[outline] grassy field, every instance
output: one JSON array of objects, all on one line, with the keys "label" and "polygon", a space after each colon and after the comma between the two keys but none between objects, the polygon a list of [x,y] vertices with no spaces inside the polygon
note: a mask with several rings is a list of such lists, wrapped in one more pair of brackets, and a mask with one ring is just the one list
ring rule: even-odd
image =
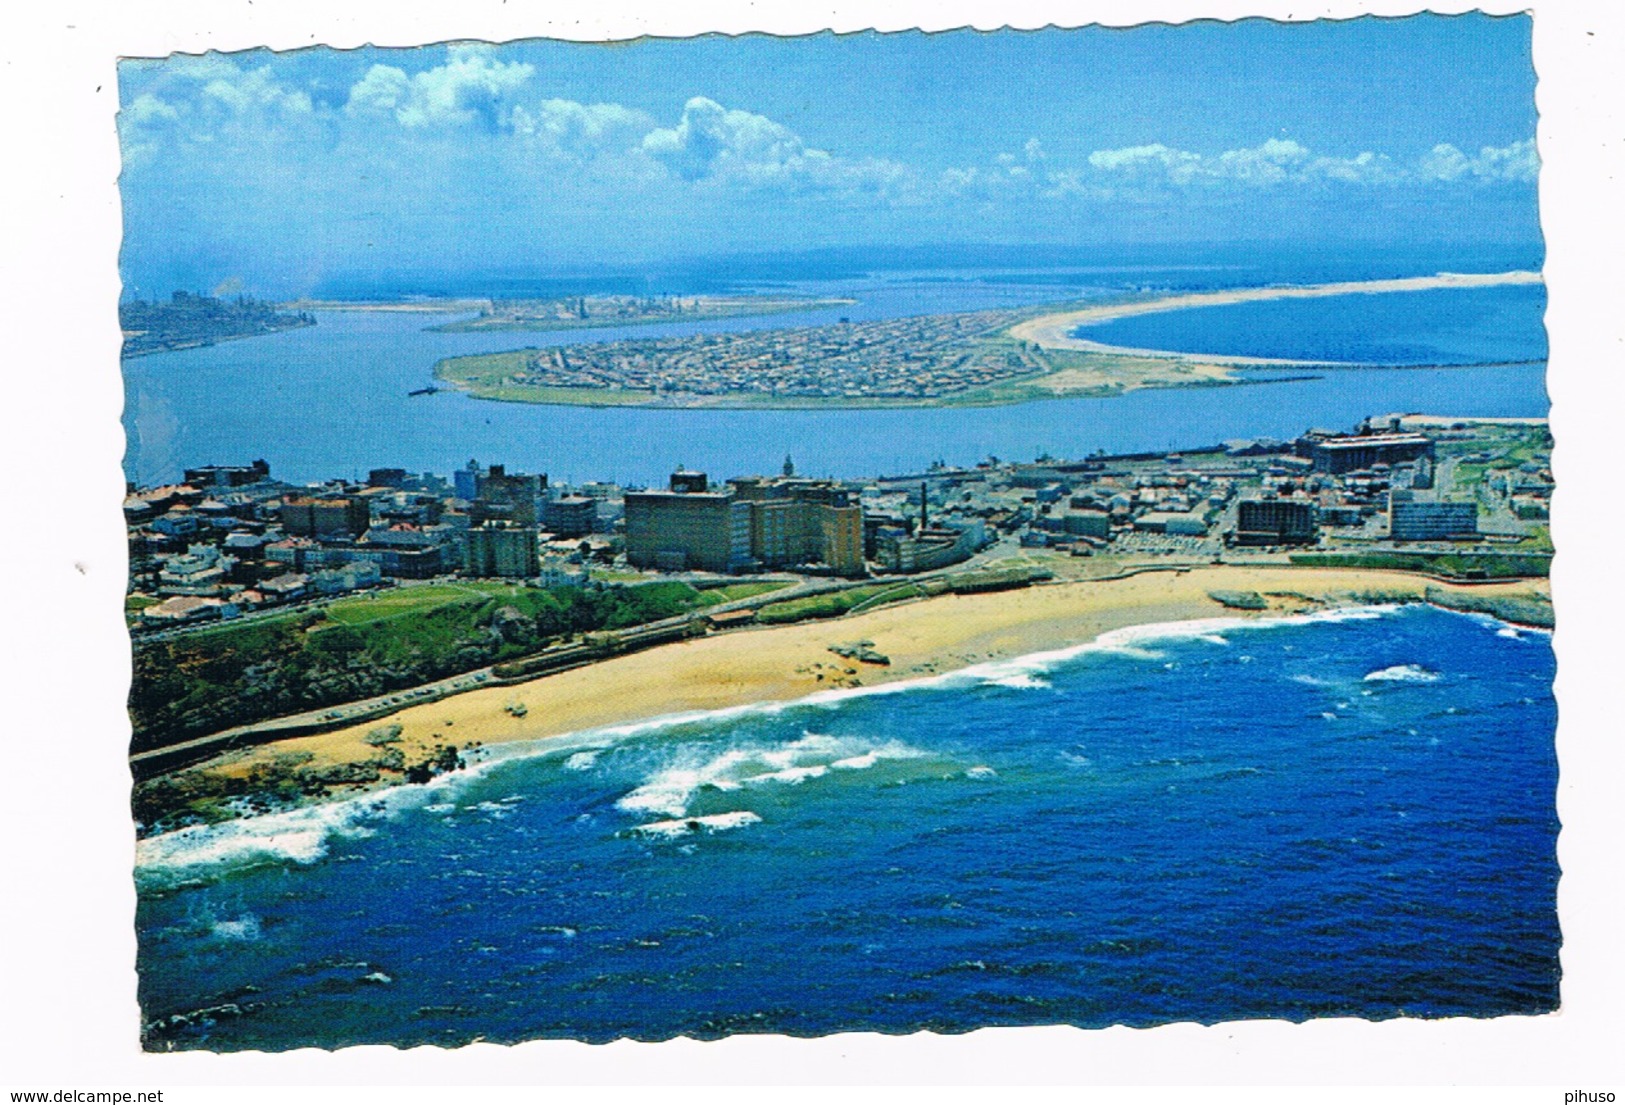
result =
[{"label": "grassy field", "polygon": [[680,581],[608,588],[532,588],[496,581],[406,587],[343,599],[325,608],[292,610],[273,617],[256,617],[169,639],[137,642],[130,708],[135,731],[133,746],[140,750],[268,718],[307,711],[418,685],[534,653],[554,642],[588,632],[629,628],[716,604],[700,591]]},{"label": "grassy field", "polygon": [[342,599],[330,605],[325,611],[327,620],[335,624],[354,626],[408,613],[425,611],[457,602],[479,602],[500,595],[515,593],[520,589],[512,585],[478,583],[436,584],[403,586]]},{"label": "grassy field", "polygon": [[792,585],[787,581],[753,581],[725,585],[720,587],[701,589],[698,601],[705,606],[712,606],[774,592]]},{"label": "grassy field", "polygon": [[1537,553],[1476,553],[1375,552],[1371,553],[1312,553],[1291,555],[1291,563],[1304,566],[1412,571],[1467,578],[1480,576],[1491,579],[1547,576],[1549,572],[1551,556]]},{"label": "grassy field", "polygon": [[838,616],[873,600],[875,605],[915,596],[921,593],[915,584],[876,584],[765,605],[758,613],[758,622],[772,624]]}]

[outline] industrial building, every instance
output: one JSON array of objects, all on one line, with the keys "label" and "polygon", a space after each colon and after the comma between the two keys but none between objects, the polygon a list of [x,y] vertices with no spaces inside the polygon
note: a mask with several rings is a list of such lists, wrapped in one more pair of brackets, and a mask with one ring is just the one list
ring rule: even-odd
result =
[{"label": "industrial building", "polygon": [[1425,458],[1431,463],[1434,457],[1434,441],[1420,434],[1375,433],[1368,434],[1304,437],[1297,444],[1297,455],[1310,460],[1315,471],[1336,474],[1368,469],[1380,464],[1392,466]]}]

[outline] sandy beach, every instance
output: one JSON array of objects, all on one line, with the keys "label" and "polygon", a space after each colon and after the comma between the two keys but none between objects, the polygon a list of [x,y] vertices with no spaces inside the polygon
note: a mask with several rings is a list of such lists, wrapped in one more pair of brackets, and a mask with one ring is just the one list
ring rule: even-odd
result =
[{"label": "sandy beach", "polygon": [[[535,740],[674,714],[804,697],[825,690],[924,678],[976,664],[1089,642],[1104,632],[1129,626],[1207,618],[1288,614],[1363,601],[1421,599],[1428,587],[1453,588],[1411,574],[1357,570],[1215,566],[1176,571],[1156,570],[1117,580],[1046,585],[1018,591],[932,598],[843,619],[747,630],[684,641],[511,686],[482,689],[434,703],[406,708],[389,718],[228,754],[203,768],[237,775],[291,752],[317,766],[367,760],[379,751],[363,738],[382,725],[400,725],[399,744],[409,762],[424,758],[437,745],[486,745]],[[1270,609],[1253,613],[1227,608],[1209,596],[1212,591],[1252,591],[1267,597]],[[862,640],[891,661],[885,666],[843,659],[828,646]],[[1545,594],[1545,581],[1470,587],[1479,595]]]},{"label": "sandy beach", "polygon": [[1514,271],[1489,274],[1444,274],[1410,278],[1297,286],[1276,286],[1179,295],[1138,302],[1105,305],[1040,316],[1018,324],[1007,331],[1010,337],[1053,349],[1141,356],[1156,355],[1235,365],[1287,365],[1311,363],[1259,358],[1218,356],[1209,354],[1180,354],[1115,347],[1072,336],[1077,327],[1128,317],[1188,308],[1222,306],[1267,300],[1328,297],[1350,294],[1370,294],[1503,285],[1540,283],[1542,278],[1539,272]]}]

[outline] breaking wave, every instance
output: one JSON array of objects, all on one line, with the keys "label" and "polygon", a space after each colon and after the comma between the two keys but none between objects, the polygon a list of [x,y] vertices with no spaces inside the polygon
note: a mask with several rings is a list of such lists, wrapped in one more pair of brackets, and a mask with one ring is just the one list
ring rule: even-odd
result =
[{"label": "breaking wave", "polygon": [[1439,674],[1416,664],[1393,665],[1368,673],[1363,677],[1365,682],[1431,683],[1439,680]]},{"label": "breaking wave", "polygon": [[698,817],[667,820],[638,825],[626,832],[630,834],[665,839],[673,839],[696,834],[721,832],[762,822],[760,816],[748,810]]},{"label": "breaking wave", "polygon": [[682,819],[696,795],[705,789],[727,792],[768,784],[795,785],[823,776],[831,770],[863,770],[885,761],[924,758],[928,753],[895,740],[877,744],[871,740],[806,733],[799,739],[783,745],[763,747],[732,747],[719,753],[709,749],[680,749],[676,762],[662,768],[616,802],[617,807],[627,813],[656,813]]}]

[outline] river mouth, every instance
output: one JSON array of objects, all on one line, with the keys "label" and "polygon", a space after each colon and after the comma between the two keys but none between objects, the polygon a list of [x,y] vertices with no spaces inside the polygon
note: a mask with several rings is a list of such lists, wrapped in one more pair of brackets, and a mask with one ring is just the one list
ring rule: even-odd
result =
[{"label": "river mouth", "polygon": [[[788,452],[804,471],[846,479],[919,472],[936,461],[967,466],[993,455],[1008,459],[1186,448],[1246,437],[1292,438],[1311,426],[1348,427],[1369,416],[1394,411],[1430,411],[1456,416],[1542,417],[1547,411],[1543,363],[1473,368],[1471,386],[1453,369],[1291,371],[1261,376],[1264,388],[1146,389],[1111,398],[1065,398],[989,407],[834,409],[686,409],[539,405],[483,401],[445,387],[433,394],[408,394],[435,385],[433,366],[449,356],[612,337],[613,331],[450,334],[425,329],[436,321],[465,316],[401,312],[319,311],[316,327],[126,361],[127,477],[142,487],[174,482],[185,467],[266,458],[276,477],[304,483],[389,465],[445,474],[474,458],[547,473],[554,482],[609,481],[657,486],[678,462],[723,476],[778,471]],[[860,305],[832,310],[902,317],[908,313],[966,310],[1121,294],[1121,287],[1025,280],[1004,285],[992,271],[952,280],[903,278],[855,283],[809,282],[793,286],[798,293],[851,294]],[[784,326],[786,318],[715,320],[714,327]],[[1519,341],[1545,341],[1532,331]]]}]

